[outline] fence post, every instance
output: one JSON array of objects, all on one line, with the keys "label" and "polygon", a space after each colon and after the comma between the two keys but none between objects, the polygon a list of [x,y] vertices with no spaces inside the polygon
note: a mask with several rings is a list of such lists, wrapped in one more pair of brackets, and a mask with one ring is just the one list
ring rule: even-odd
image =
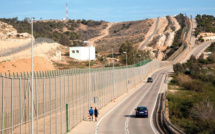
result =
[{"label": "fence post", "polygon": [[78,101],[78,92],[77,87],[78,87],[77,83],[78,85],[77,80],[77,70],[75,75],[76,79],[76,114],[77,124],[78,122],[78,113],[77,115],[78,111],[77,113]]},{"label": "fence post", "polygon": [[[69,82],[70,84],[69,80],[69,76],[71,75],[67,74],[68,78],[68,105],[69,111],[71,110],[70,107],[70,87]],[[69,124],[70,128],[71,128],[70,124],[71,125],[70,121],[71,117],[70,119],[70,111],[69,113]]]},{"label": "fence post", "polygon": [[45,103],[45,80],[43,76],[43,100],[44,110],[43,108],[44,116],[44,133],[46,133],[46,126],[45,113],[46,112],[45,109],[46,108]]},{"label": "fence post", "polygon": [[11,133],[13,134],[13,78],[11,78]]},{"label": "fence post", "polygon": [[66,84],[65,73],[63,74],[64,76],[64,104],[66,104]]},{"label": "fence post", "polygon": [[81,81],[80,83],[81,79],[81,70],[79,70],[79,96],[80,94],[79,98],[80,104],[79,102],[80,106],[80,121],[82,120],[81,117],[82,119],[82,115],[81,106],[82,108],[81,99]]},{"label": "fence post", "polygon": [[51,82],[52,78],[50,77],[49,76],[49,80],[50,94],[50,133],[52,133],[52,93]]},{"label": "fence post", "polygon": [[61,134],[63,133],[62,126],[62,75],[60,75],[60,103],[61,117]]},{"label": "fence post", "polygon": [[73,83],[74,79],[73,77],[74,77],[73,73],[72,75],[72,99],[73,113],[73,127],[74,125],[74,81]]},{"label": "fence post", "polygon": [[36,72],[32,72],[35,74],[33,75],[35,79],[36,77]]},{"label": "fence post", "polygon": [[39,71],[39,74],[41,78],[42,76],[41,71]]},{"label": "fence post", "polygon": [[45,77],[44,71],[42,71],[42,77]]},{"label": "fence post", "polygon": [[[31,118],[30,111],[30,86],[29,77],[28,79],[28,83],[27,81],[28,85],[27,88],[28,86],[28,117],[29,125],[30,123],[30,116]],[[29,127],[29,134],[31,133],[31,126],[30,124]]]},{"label": "fence post", "polygon": [[55,125],[56,129],[56,134],[57,134],[57,126],[58,128],[57,123],[57,84],[56,75],[55,78],[55,112],[56,116],[55,114],[56,118],[56,127]]},{"label": "fence post", "polygon": [[4,84],[5,86],[4,81],[5,77],[3,75],[2,80],[2,134],[4,134]]},{"label": "fence post", "polygon": [[21,91],[21,78],[19,78],[19,85],[20,99],[20,134],[22,134],[22,101],[21,94],[22,96]]},{"label": "fence post", "polygon": [[67,134],[69,130],[68,129],[68,102],[66,105],[66,132]]},{"label": "fence post", "polygon": [[36,97],[36,112],[37,126],[37,134],[39,133],[39,127],[38,124],[39,126],[38,121],[38,94],[37,83],[37,79],[35,79],[35,83]]}]

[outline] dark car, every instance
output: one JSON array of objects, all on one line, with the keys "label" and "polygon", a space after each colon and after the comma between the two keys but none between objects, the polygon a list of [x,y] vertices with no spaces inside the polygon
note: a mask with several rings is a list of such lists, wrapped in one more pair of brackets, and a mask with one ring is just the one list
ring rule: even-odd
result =
[{"label": "dark car", "polygon": [[136,110],[135,108],[136,112],[136,117],[140,117],[140,116],[148,118],[148,111],[147,107],[143,106],[138,106]]},{"label": "dark car", "polygon": [[152,77],[148,77],[147,82],[153,82],[153,81]]}]

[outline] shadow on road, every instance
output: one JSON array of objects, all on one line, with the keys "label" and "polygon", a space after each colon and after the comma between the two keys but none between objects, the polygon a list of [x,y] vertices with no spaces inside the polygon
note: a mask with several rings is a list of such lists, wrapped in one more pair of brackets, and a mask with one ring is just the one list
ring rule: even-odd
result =
[{"label": "shadow on road", "polygon": [[124,117],[137,118],[146,118],[143,116],[136,117],[136,115],[124,115]]},{"label": "shadow on road", "polygon": [[124,117],[136,118],[136,115],[124,115]]}]

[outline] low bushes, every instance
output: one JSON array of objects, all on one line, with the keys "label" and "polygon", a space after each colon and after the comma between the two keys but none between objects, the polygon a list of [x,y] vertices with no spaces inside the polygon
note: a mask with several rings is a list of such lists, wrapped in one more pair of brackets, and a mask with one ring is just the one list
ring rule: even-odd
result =
[{"label": "low bushes", "polygon": [[[173,93],[168,91],[167,98],[169,103],[169,107],[170,119],[173,124],[184,131],[186,133],[191,134],[196,133],[200,133],[215,134],[215,72],[214,57],[210,56],[206,59],[201,58],[196,60],[195,57],[191,56],[190,60],[187,61],[187,63],[181,64],[179,63],[174,65],[174,70],[176,74],[173,78],[170,83],[170,91],[172,86],[178,86],[177,91]],[[215,46],[214,44],[209,47],[213,54]]]}]

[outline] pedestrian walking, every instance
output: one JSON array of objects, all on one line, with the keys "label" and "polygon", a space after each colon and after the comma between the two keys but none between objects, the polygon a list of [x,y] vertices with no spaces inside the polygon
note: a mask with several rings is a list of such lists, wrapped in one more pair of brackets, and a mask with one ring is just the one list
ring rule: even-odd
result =
[{"label": "pedestrian walking", "polygon": [[90,110],[89,109],[90,117],[90,121],[92,119],[93,122],[93,116],[94,110],[93,112],[92,106]]},{"label": "pedestrian walking", "polygon": [[99,113],[97,109],[96,108],[95,106],[94,113],[95,117],[95,121],[97,121],[97,118]]}]

